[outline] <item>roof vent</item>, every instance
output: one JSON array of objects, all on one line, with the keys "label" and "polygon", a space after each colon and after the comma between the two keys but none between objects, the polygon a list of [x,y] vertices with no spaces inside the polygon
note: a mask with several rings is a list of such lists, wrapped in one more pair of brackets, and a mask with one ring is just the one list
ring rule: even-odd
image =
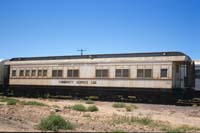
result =
[{"label": "roof vent", "polygon": [[95,58],[91,55],[89,55],[89,58],[91,59]]}]

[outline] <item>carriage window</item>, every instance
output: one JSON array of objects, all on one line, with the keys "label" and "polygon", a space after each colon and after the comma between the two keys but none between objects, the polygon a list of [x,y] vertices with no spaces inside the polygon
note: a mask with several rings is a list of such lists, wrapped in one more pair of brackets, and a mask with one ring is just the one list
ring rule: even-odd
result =
[{"label": "carriage window", "polygon": [[24,70],[20,70],[19,76],[22,77],[24,76]]},{"label": "carriage window", "polygon": [[147,78],[151,78],[152,76],[152,69],[145,69],[145,76],[143,77]]},{"label": "carriage window", "polygon": [[42,70],[38,70],[38,76],[41,77],[42,75]]},{"label": "carriage window", "polygon": [[166,78],[167,76],[167,71],[169,70],[165,69],[161,69],[160,74],[161,79],[162,78]]},{"label": "carriage window", "polygon": [[140,78],[152,78],[152,69],[137,69],[137,77]]},{"label": "carriage window", "polygon": [[101,70],[96,70],[96,77],[101,77]]},{"label": "carriage window", "polygon": [[63,70],[52,70],[52,77],[63,77]]},{"label": "carriage window", "polygon": [[25,76],[30,76],[30,70],[26,70],[25,72]]},{"label": "carriage window", "polygon": [[31,72],[31,76],[36,76],[36,70],[32,70]]},{"label": "carriage window", "polygon": [[140,78],[144,77],[143,74],[144,76],[144,71],[143,70],[145,69],[137,69],[137,77]]},{"label": "carriage window", "polygon": [[73,76],[75,77],[79,77],[79,70],[74,70]]},{"label": "carriage window", "polygon": [[12,70],[12,77],[16,77],[16,70]]},{"label": "carriage window", "polygon": [[96,72],[96,77],[100,78],[104,78],[108,77],[108,69],[97,69]]},{"label": "carriage window", "polygon": [[67,77],[73,77],[73,74],[72,70],[68,70],[67,73]]},{"label": "carriage window", "polygon": [[116,69],[115,73],[116,71],[115,76],[117,77],[124,78],[125,77],[129,77],[129,69]]},{"label": "carriage window", "polygon": [[57,77],[62,77],[63,75],[63,70],[58,70],[57,73]]},{"label": "carriage window", "polygon": [[46,77],[47,75],[47,70],[43,70],[43,76]]},{"label": "carriage window", "polygon": [[57,70],[52,70],[52,77],[57,77]]},{"label": "carriage window", "polygon": [[79,77],[79,70],[75,69],[73,70],[68,70],[67,73],[67,77],[72,77],[70,78],[75,77]]},{"label": "carriage window", "polygon": [[195,78],[200,78],[200,70],[195,70]]},{"label": "carriage window", "polygon": [[176,65],[176,73],[180,72],[179,71],[179,65]]}]

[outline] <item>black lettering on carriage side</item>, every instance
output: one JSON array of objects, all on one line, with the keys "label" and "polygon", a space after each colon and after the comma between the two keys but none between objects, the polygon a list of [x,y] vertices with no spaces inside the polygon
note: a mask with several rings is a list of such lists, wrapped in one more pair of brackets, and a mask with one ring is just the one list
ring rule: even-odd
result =
[{"label": "black lettering on carriage side", "polygon": [[68,84],[73,84],[75,82],[73,81],[59,81],[59,83]]},{"label": "black lettering on carriage side", "polygon": [[77,84],[88,84],[88,81],[76,81]]},{"label": "black lettering on carriage side", "polygon": [[59,81],[59,83],[66,84],[75,84],[73,83],[78,84],[96,84],[98,83],[94,80],[90,80],[92,81]]}]

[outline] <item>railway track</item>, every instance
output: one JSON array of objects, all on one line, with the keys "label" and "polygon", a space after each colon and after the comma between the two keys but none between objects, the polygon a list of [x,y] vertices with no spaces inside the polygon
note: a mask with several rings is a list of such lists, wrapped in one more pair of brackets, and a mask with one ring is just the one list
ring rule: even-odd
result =
[{"label": "railway track", "polygon": [[87,96],[83,97],[79,96],[52,96],[49,98],[58,99],[81,99],[88,100],[88,99],[96,101],[104,101],[121,102],[138,103],[155,104],[164,104],[168,105],[185,106],[200,106],[200,98],[194,98],[185,100],[181,99],[179,99],[175,102],[172,103],[172,102],[163,101],[148,99],[149,100],[145,99],[138,98],[134,96],[123,97],[122,95],[118,95],[118,96],[110,98],[108,98],[104,97],[104,98],[97,96]]},{"label": "railway track", "polygon": [[176,105],[181,106],[200,106],[200,98],[194,98],[186,100],[179,99],[176,104]]}]

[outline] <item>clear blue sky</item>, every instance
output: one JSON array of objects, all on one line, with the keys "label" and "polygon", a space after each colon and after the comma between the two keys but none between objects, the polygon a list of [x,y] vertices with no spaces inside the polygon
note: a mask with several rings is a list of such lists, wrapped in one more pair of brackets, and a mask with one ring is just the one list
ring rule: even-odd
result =
[{"label": "clear blue sky", "polygon": [[9,58],[23,56],[38,56],[69,55],[80,54],[76,50],[79,48],[87,49],[86,54],[117,53],[145,52],[164,51],[180,51],[184,52],[194,59],[200,59],[200,0],[0,0],[0,58]]}]

